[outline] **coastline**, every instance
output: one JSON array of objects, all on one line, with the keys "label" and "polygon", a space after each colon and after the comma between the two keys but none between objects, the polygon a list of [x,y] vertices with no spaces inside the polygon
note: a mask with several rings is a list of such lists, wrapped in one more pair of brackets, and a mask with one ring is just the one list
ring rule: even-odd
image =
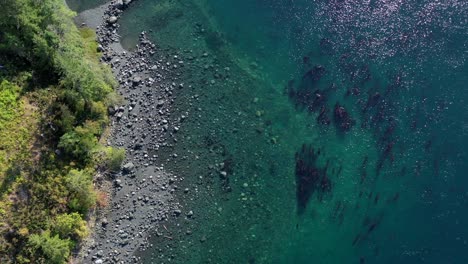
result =
[{"label": "coastline", "polygon": [[178,120],[170,121],[170,102],[174,85],[164,85],[161,81],[171,74],[169,67],[165,68],[162,62],[151,64],[150,57],[157,56],[156,46],[147,39],[145,32],[141,32],[137,48],[133,51],[126,51],[121,45],[117,33],[118,19],[131,4],[130,1],[112,1],[99,7],[81,12],[76,19],[77,24],[91,28],[96,31],[99,49],[103,54],[101,61],[110,65],[119,85],[117,92],[125,100],[122,104],[108,110],[111,117],[110,134],[106,144],[126,148],[126,157],[121,171],[105,179],[100,176],[96,176],[95,183],[98,188],[109,195],[109,205],[91,215],[89,223],[92,233],[88,239],[82,243],[81,248],[72,263],[138,263],[139,258],[133,254],[150,246],[148,240],[157,223],[166,221],[171,216],[176,217],[182,213],[172,194],[176,188],[175,184],[181,179],[164,171],[164,167],[157,165],[157,155],[150,155],[146,149],[148,145],[153,146],[166,145],[166,134],[176,132],[169,129],[169,124],[173,125]]},{"label": "coastline", "polygon": [[121,263],[250,263],[372,263],[391,262],[468,263],[467,232],[462,228],[468,199],[464,174],[468,151],[466,103],[465,42],[463,3],[442,3],[431,0],[394,6],[362,3],[309,1],[191,0],[67,0],[69,8],[61,1],[8,1],[0,20],[0,136],[0,241],[0,263],[94,264]]}]

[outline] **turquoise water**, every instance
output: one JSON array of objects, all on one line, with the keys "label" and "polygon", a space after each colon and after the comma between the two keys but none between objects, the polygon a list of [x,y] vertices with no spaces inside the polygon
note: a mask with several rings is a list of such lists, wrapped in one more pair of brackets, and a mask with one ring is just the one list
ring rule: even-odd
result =
[{"label": "turquoise water", "polygon": [[150,250],[138,253],[146,263],[468,263],[468,188],[467,167],[468,125],[467,104],[468,4],[464,1],[413,1],[379,0],[375,1],[239,0],[140,0],[120,18],[122,42],[128,49],[134,46],[141,31],[146,30],[164,55],[162,61],[185,61],[182,75],[172,77],[168,82],[185,83],[174,102],[173,117],[187,116],[174,143],[157,152],[166,169],[184,178],[175,195],[185,211],[193,210],[194,217],[175,217],[166,224],[156,226]]}]

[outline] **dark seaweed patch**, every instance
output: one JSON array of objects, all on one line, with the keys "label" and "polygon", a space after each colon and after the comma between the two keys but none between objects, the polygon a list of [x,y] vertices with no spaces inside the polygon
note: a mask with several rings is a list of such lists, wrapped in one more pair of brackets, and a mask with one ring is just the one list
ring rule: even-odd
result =
[{"label": "dark seaweed patch", "polygon": [[[330,87],[323,89],[318,89],[318,83],[326,73],[324,66],[316,65],[304,73],[300,81],[296,86],[296,81],[292,80],[288,82],[286,90],[289,97],[295,104],[296,108],[306,109],[309,113],[318,113],[317,120],[317,124],[328,125],[331,123],[328,113],[329,113],[329,109],[327,105],[327,100],[330,93],[336,89],[335,85],[331,85]],[[309,64],[309,57],[304,57],[304,63]]]},{"label": "dark seaweed patch", "polygon": [[344,132],[349,131],[355,123],[354,119],[352,119],[350,115],[344,106],[343,106],[338,103],[336,103],[334,109],[334,118],[335,124],[338,130]]},{"label": "dark seaweed patch", "polygon": [[320,154],[320,149],[316,150],[311,146],[304,144],[299,152],[296,153],[296,166],[295,170],[296,180],[296,193],[298,212],[300,214],[304,211],[309,201],[314,194],[317,194],[317,200],[322,201],[325,195],[331,192],[332,188],[332,183],[327,174],[328,162],[325,166],[321,167],[317,164],[317,160]]}]

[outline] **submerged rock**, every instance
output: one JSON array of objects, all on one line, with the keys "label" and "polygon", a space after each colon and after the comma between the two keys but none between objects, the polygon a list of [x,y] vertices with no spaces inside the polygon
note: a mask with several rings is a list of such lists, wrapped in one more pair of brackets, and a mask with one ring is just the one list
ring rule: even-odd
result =
[{"label": "submerged rock", "polygon": [[179,216],[182,212],[181,210],[177,209],[173,211],[173,212],[175,216]]}]

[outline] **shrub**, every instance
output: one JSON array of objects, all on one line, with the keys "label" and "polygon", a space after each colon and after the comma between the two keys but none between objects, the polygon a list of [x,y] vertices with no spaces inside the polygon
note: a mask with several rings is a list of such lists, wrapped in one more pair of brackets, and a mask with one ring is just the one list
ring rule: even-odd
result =
[{"label": "shrub", "polygon": [[65,152],[65,154],[71,157],[80,161],[86,161],[90,156],[92,150],[97,146],[98,142],[92,131],[86,128],[80,126],[71,131],[66,133],[61,137],[59,142],[58,147],[63,149]]},{"label": "shrub", "polygon": [[116,172],[120,170],[121,165],[125,157],[125,149],[121,148],[107,147],[103,147],[101,148],[100,148],[95,157],[96,157],[96,163],[101,165],[102,166],[103,166],[108,170],[112,172]]},{"label": "shrub", "polygon": [[80,240],[86,237],[88,233],[88,228],[87,230],[86,222],[84,221],[79,213],[74,212],[70,214],[64,214],[57,216],[54,226],[54,232],[62,238],[70,238],[76,240]]},{"label": "shrub", "polygon": [[66,105],[61,104],[59,107],[60,111],[60,120],[57,122],[62,131],[67,132],[69,132],[73,130],[76,119],[74,115],[70,110],[68,106]]},{"label": "shrub", "polygon": [[67,175],[65,181],[68,189],[70,193],[69,206],[72,210],[79,212],[85,215],[89,209],[95,205],[96,201],[96,195],[93,188],[92,179],[92,174],[86,171],[82,170],[76,170],[72,169]]},{"label": "shrub", "polygon": [[104,100],[107,106],[114,106],[121,105],[124,101],[123,97],[114,92],[113,93],[109,93],[105,99],[106,100]]},{"label": "shrub", "polygon": [[107,115],[107,109],[103,102],[99,101],[100,102],[93,102],[91,105],[90,114],[89,118],[93,120],[98,120],[96,121],[102,120],[106,122],[107,123],[108,116]]},{"label": "shrub", "polygon": [[[70,249],[72,245],[69,239],[64,240],[60,239],[58,235],[51,236],[50,231],[45,231],[40,234],[34,234],[30,236],[28,242],[28,246],[34,251],[35,255],[43,256],[42,257],[47,263],[54,264],[62,264],[67,263],[67,260],[70,254]],[[36,262],[40,262],[40,260]]]}]

